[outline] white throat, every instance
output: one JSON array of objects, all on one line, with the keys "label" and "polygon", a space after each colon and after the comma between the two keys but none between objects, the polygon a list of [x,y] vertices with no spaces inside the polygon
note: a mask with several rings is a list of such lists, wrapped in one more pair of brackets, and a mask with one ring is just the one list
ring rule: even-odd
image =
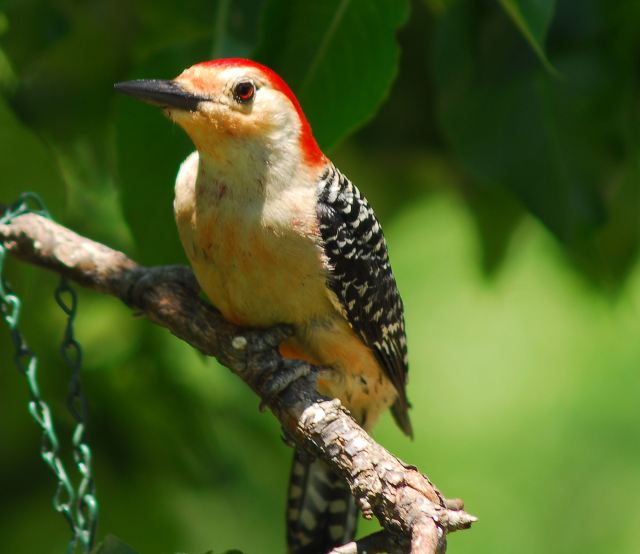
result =
[{"label": "white throat", "polygon": [[199,159],[196,186],[196,190],[201,195],[208,196],[212,189],[226,188],[229,198],[241,203],[251,204],[268,202],[292,189],[306,185],[304,161],[301,157],[297,137],[283,137],[279,139],[275,138],[266,142],[246,144],[241,148],[234,145],[212,155],[206,152],[199,152]]}]

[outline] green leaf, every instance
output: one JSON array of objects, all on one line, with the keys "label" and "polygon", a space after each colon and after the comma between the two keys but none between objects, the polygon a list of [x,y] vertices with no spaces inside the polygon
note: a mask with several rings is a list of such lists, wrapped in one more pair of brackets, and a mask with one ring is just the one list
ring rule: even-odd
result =
[{"label": "green leaf", "polygon": [[[7,34],[5,52],[14,65],[20,79],[11,101],[23,120],[55,142],[73,142],[80,137],[93,136],[98,140],[102,138],[108,114],[105,108],[111,95],[111,86],[118,73],[126,66],[127,38],[121,34],[121,28],[129,17],[127,8],[119,2],[110,3],[99,15],[85,6],[67,11],[51,6],[43,6],[41,0],[24,3],[14,3],[7,12],[11,30]],[[45,41],[38,47],[34,46],[35,41]]]},{"label": "green leaf", "polygon": [[[140,26],[139,36],[133,45],[133,63],[143,63],[151,57],[161,52],[168,58],[172,58],[171,50],[181,50],[185,45],[200,41],[204,43],[211,41],[211,36],[217,18],[215,9],[210,0],[183,0],[178,8],[175,3],[159,2],[152,0],[139,0],[128,4],[135,13],[136,21]],[[176,73],[185,67],[174,67],[172,71]],[[192,59],[188,65],[197,61],[202,59]]]},{"label": "green leaf", "polygon": [[113,535],[107,535],[102,543],[101,543],[93,550],[93,554],[137,554],[137,552],[129,546]]},{"label": "green leaf", "polygon": [[499,0],[503,8],[529,44],[544,66],[551,74],[558,74],[549,61],[545,52],[544,44],[548,28],[552,19],[555,5],[555,0]]},{"label": "green leaf", "polygon": [[259,31],[260,17],[265,0],[218,0],[213,41],[212,58],[237,57],[250,57],[251,51],[255,48]]},{"label": "green leaf", "polygon": [[612,36],[631,36],[632,24],[622,20],[616,28],[604,17],[593,17],[600,12],[596,0],[584,3],[584,12],[578,13],[560,5],[557,16],[562,38],[552,37],[554,59],[563,75],[562,79],[553,78],[542,68],[499,8],[479,12],[473,0],[457,1],[439,20],[433,54],[439,119],[447,137],[464,166],[474,179],[473,187],[502,186],[510,191],[562,241],[581,267],[596,277],[620,278],[620,273],[630,266],[640,237],[612,215],[622,211],[620,203],[638,196],[633,184],[633,171],[633,157],[639,148],[635,128],[638,84],[633,73],[634,58],[616,46]]},{"label": "green leaf", "polygon": [[[434,70],[439,99],[439,117],[449,139],[466,167],[478,181],[503,185],[516,194],[527,208],[543,220],[559,237],[569,240],[597,224],[603,217],[595,187],[595,173],[586,171],[594,156],[579,157],[574,151],[578,146],[577,138],[584,139],[588,136],[571,133],[569,116],[580,104],[570,105],[571,90],[562,90],[575,81],[571,78],[561,83],[550,79],[533,60],[527,60],[528,51],[498,9],[479,18],[472,0],[459,1],[446,11],[438,26],[434,51]],[[559,100],[568,107],[567,111],[557,109]]]},{"label": "green leaf", "polygon": [[20,122],[1,96],[0,99],[0,152],[10,153],[10,155],[0,155],[1,192],[0,203],[8,204],[14,202],[20,193],[27,191],[33,191],[39,193],[54,218],[63,219],[64,213],[66,193],[64,184],[52,150],[34,133]]},{"label": "green leaf", "polygon": [[395,34],[408,17],[409,5],[407,0],[329,0],[321,2],[309,2],[301,0],[270,0],[267,4],[263,20],[261,41],[254,58],[271,67],[284,78],[296,94],[314,130],[314,134],[322,148],[330,147],[372,117],[386,96],[397,72],[399,49]]}]

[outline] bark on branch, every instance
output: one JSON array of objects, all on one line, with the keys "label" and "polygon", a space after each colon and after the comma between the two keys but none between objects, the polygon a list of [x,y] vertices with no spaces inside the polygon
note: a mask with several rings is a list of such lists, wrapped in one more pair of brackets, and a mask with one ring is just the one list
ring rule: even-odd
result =
[{"label": "bark on branch", "polygon": [[[292,332],[285,326],[264,330],[243,329],[230,324],[210,305],[200,299],[196,282],[190,269],[182,266],[142,267],[122,253],[90,240],[38,215],[29,214],[20,216],[7,225],[0,225],[0,240],[11,253],[25,261],[61,274],[84,286],[116,297],[205,354],[213,356],[244,380],[261,398],[279,420],[288,436],[300,447],[321,458],[348,482],[366,518],[376,516],[385,531],[336,549],[336,553],[359,552],[394,552],[433,553],[446,551],[446,534],[469,526],[477,519],[465,512],[461,501],[445,499],[428,478],[414,467],[404,463],[374,441],[351,417],[339,402],[317,395],[315,384],[316,368],[305,363],[283,359],[278,352],[278,344]],[[293,373],[302,376],[275,398],[265,397],[268,381]]]}]

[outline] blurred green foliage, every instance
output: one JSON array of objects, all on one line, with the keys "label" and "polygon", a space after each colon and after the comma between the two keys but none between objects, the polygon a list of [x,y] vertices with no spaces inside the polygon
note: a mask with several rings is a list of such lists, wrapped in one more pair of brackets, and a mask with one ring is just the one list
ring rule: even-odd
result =
[{"label": "blurred green foliage", "polygon": [[[640,4],[634,0],[542,0],[302,1],[262,0],[161,2],[112,0],[5,0],[0,6],[0,202],[12,202],[22,190],[38,190],[59,221],[149,263],[184,263],[172,220],[172,183],[179,164],[191,149],[188,139],[152,108],[112,95],[111,83],[130,78],[169,78],[196,61],[221,56],[252,56],[279,71],[297,92],[323,147],[368,196],[383,222],[407,313],[415,442],[407,442],[386,417],[375,435],[394,452],[425,470],[448,496],[462,496],[481,521],[472,530],[450,537],[453,552],[639,552],[640,511],[632,500],[640,485],[640,384],[639,151]],[[283,515],[290,451],[282,443],[274,419],[257,411],[257,399],[234,377],[164,331],[136,318],[114,300],[82,291],[76,332],[84,347],[98,495],[101,502],[100,541],[111,532],[142,553],[222,551],[238,547],[249,554],[284,550]],[[25,384],[13,368],[9,338],[0,331],[0,549],[4,552],[61,552],[68,532],[51,507],[53,481],[38,457],[38,434],[27,413]],[[52,296],[56,277],[13,262],[9,278],[25,302],[24,331],[40,357],[43,393],[50,399],[63,435],[73,425],[64,408],[67,376],[57,350],[63,323]],[[623,518],[613,529],[610,511]]]}]

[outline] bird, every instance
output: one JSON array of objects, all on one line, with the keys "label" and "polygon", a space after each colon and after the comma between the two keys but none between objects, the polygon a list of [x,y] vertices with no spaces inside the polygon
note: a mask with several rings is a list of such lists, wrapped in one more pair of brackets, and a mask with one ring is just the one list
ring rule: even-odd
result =
[{"label": "bird", "polygon": [[[141,79],[116,83],[114,89],[156,106],[187,133],[196,149],[180,166],[175,183],[174,213],[180,240],[202,291],[227,320],[242,327],[267,328],[280,324],[290,324],[294,333],[279,346],[282,357],[306,361],[322,368],[317,380],[318,393],[338,399],[367,432],[388,408],[404,434],[412,436],[406,388],[408,365],[403,303],[390,265],[387,245],[380,223],[366,198],[320,149],[300,103],[291,89],[275,71],[249,59],[225,58],[197,63],[170,80]],[[287,543],[290,554],[320,554],[354,539],[359,508],[346,484],[322,462],[296,450],[290,474],[287,507]]]}]

